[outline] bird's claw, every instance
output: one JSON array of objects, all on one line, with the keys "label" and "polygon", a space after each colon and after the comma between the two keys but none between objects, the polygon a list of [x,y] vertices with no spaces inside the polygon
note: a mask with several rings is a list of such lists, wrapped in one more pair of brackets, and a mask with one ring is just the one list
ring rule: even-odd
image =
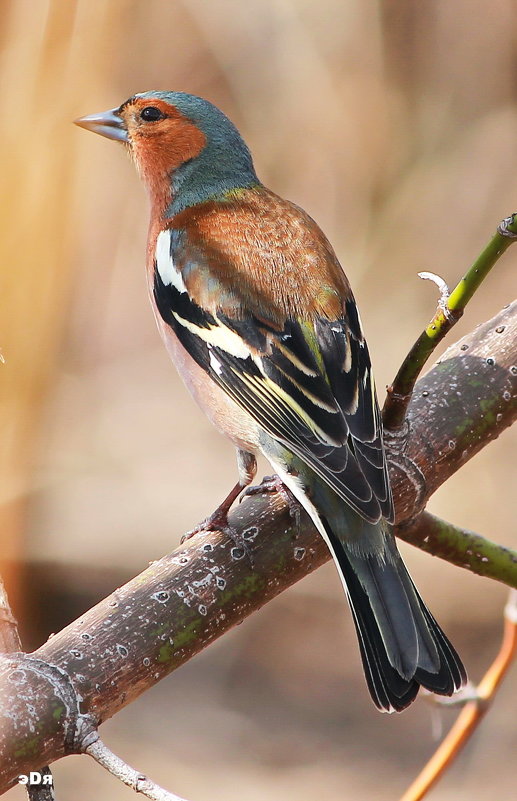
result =
[{"label": "bird's claw", "polygon": [[261,483],[258,485],[249,486],[244,489],[240,496],[239,501],[240,502],[247,496],[259,495],[265,492],[281,492],[284,486],[279,477],[275,475],[271,476],[264,476]]},{"label": "bird's claw", "polygon": [[247,496],[258,495],[264,493],[279,493],[288,506],[289,513],[295,524],[297,536],[300,528],[300,513],[301,507],[299,503],[292,493],[277,475],[264,477],[260,485],[248,487],[243,491],[240,497],[240,501]]},{"label": "bird's claw", "polygon": [[247,556],[250,565],[253,569],[254,563],[253,557],[248,543],[236,528],[229,524],[227,514],[217,510],[191,530],[187,532],[181,537],[180,545],[192,537],[198,534],[205,534],[215,531],[219,531],[225,535],[231,540],[235,547],[231,550],[232,559],[237,560],[241,559],[243,556]]}]

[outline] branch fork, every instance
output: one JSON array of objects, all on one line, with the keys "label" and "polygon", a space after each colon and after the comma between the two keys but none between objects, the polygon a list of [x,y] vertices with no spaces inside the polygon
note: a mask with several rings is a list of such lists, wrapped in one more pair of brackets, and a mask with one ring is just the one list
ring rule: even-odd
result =
[{"label": "branch fork", "polygon": [[452,325],[459,320],[463,313],[463,311],[458,315],[448,308],[448,303],[451,293],[449,288],[445,280],[437,274],[428,271],[418,272],[418,277],[422,279],[431,281],[437,285],[440,295],[438,303],[438,307],[443,313],[448,322]]}]

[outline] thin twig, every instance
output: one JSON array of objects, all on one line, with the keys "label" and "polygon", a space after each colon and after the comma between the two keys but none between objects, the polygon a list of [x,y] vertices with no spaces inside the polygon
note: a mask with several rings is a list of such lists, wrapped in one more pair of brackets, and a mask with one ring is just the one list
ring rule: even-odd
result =
[{"label": "thin twig", "polygon": [[[11,609],[5,586],[0,576],[0,653],[14,653],[22,650],[22,645],[18,629],[18,623]],[[27,794],[29,801],[55,801],[55,797],[53,785],[53,777],[49,766],[45,765],[38,772],[44,783],[37,785],[26,785]]]},{"label": "thin twig", "polygon": [[453,761],[470,738],[491,705],[497,690],[513,661],[517,648],[517,590],[511,590],[509,599],[504,611],[504,631],[500,651],[477,687],[476,697],[466,703],[452,728],[441,744],[415,781],[411,785],[399,801],[420,801],[427,793]]},{"label": "thin twig", "polygon": [[426,271],[418,272],[418,277],[424,280],[429,280],[436,284],[440,292],[439,306],[445,310],[447,302],[451,294],[448,286],[445,280],[441,277],[434,273]]},{"label": "thin twig", "polygon": [[136,792],[144,795],[153,801],[186,801],[183,798],[167,791],[137,771],[112,752],[100,739],[98,739],[86,748],[85,753],[91,756],[97,763],[103,767],[114,776]]},{"label": "thin twig", "polygon": [[387,387],[387,395],[383,410],[383,422],[386,430],[397,430],[402,426],[415,383],[426,361],[442,339],[461,317],[468,302],[500,257],[515,240],[517,236],[517,214],[513,214],[501,222],[496,233],[471,267],[450,294],[444,280],[431,273],[420,273],[420,276],[434,281],[439,286],[441,295],[434,317],[416,341],[403,362],[391,386]]},{"label": "thin twig", "polygon": [[511,588],[517,589],[517,552],[511,549],[495,543],[472,531],[459,527],[425,511],[408,524],[396,527],[397,536],[431,554],[439,554],[450,562],[479,575],[501,581]]}]

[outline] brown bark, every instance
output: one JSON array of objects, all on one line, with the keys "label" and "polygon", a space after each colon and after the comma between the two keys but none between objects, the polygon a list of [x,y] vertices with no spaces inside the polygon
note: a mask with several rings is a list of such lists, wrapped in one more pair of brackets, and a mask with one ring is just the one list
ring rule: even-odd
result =
[{"label": "brown bark", "polygon": [[447,349],[434,367],[418,381],[409,407],[405,425],[398,436],[389,435],[387,439],[392,462],[391,477],[394,496],[396,500],[396,519],[399,524],[415,517],[424,507],[428,499],[452,474],[514,421],[517,414],[517,304],[516,301]]}]

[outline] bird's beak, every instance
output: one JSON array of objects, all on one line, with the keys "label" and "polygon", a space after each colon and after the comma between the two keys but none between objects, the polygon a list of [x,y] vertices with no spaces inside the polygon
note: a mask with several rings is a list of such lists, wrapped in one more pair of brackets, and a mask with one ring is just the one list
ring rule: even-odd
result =
[{"label": "bird's beak", "polygon": [[107,111],[79,118],[74,121],[76,125],[111,139],[124,142],[128,142],[128,133],[123,120],[117,109],[112,109]]}]

